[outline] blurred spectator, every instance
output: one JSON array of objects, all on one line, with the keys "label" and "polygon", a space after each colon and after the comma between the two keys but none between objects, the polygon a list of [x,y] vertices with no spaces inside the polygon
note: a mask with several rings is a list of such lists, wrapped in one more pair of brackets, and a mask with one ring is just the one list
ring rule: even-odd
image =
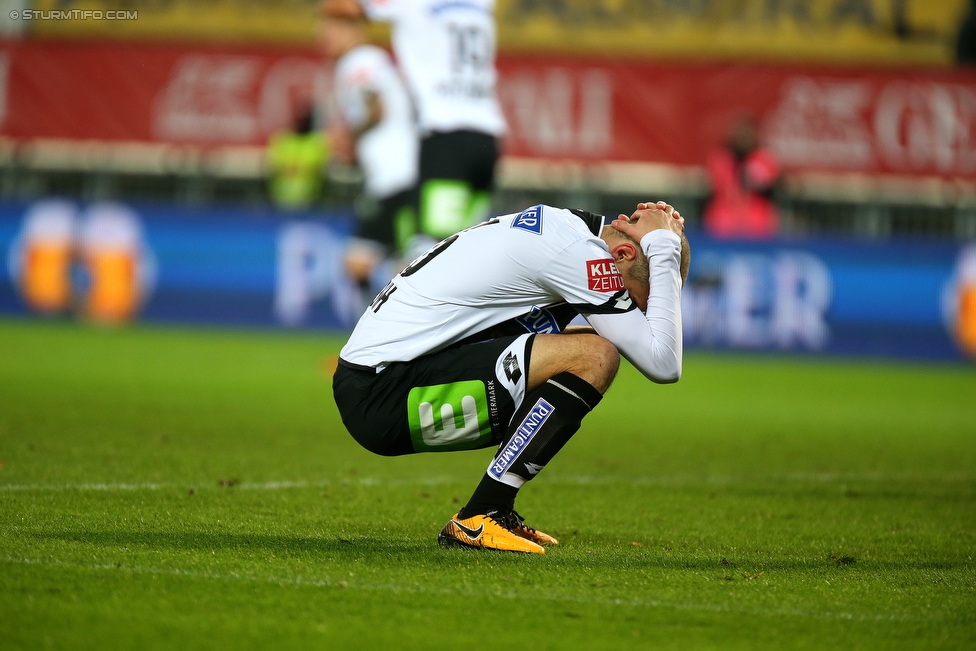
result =
[{"label": "blurred spectator", "polygon": [[313,128],[313,108],[308,106],[296,116],[292,129],[283,129],[273,134],[269,141],[266,157],[266,171],[270,196],[275,205],[285,210],[300,210],[308,207],[319,198],[324,174],[324,167],[329,155],[328,139]]},{"label": "blurred spectator", "polygon": [[779,222],[777,211],[773,200],[773,193],[780,174],[780,164],[772,152],[759,145],[758,124],[753,116],[743,116],[735,122],[725,146],[714,151],[708,156],[707,166],[712,188],[712,195],[704,211],[704,226],[711,235],[720,238],[746,238],[757,239],[773,237],[778,230]]},{"label": "blurred spectator", "polygon": [[423,233],[435,239],[441,239],[486,218],[490,209],[496,162],[499,155],[499,139],[507,129],[496,93],[497,70],[495,66],[496,32],[493,0],[466,0],[462,2],[445,2],[441,0],[360,0],[369,19],[391,23],[394,53],[416,106],[421,137],[420,170],[420,223]]},{"label": "blurred spectator", "polygon": [[[357,205],[358,230],[344,258],[347,271],[367,293],[377,268],[383,261],[401,257],[411,237],[417,232],[416,195],[419,155],[419,141],[409,96],[389,55],[385,50],[367,43],[364,13],[356,0],[325,0],[322,5],[321,43],[326,56],[335,62],[335,95],[341,119],[335,122],[333,140],[341,144],[336,153],[344,157],[354,156],[364,173],[365,193]],[[391,269],[377,277],[372,284],[382,287],[397,269]],[[349,151],[348,143],[354,144],[354,151]]]},{"label": "blurred spectator", "polygon": [[957,38],[956,49],[957,63],[965,65],[976,65],[976,0],[972,0],[969,9],[966,14]]}]

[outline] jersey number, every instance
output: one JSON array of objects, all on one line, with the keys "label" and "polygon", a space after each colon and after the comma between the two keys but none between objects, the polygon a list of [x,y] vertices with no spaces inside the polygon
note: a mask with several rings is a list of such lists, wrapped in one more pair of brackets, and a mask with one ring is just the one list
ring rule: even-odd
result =
[{"label": "jersey number", "polygon": [[409,264],[399,275],[407,277],[417,272],[456,241],[460,234],[473,230],[477,228],[493,224],[497,224],[500,220],[496,217],[463,230],[443,240]]},{"label": "jersey number", "polygon": [[455,234],[443,240],[427,251],[404,268],[400,275],[404,277],[409,277],[425,266],[425,265],[455,242],[459,235]]},{"label": "jersey number", "polygon": [[396,291],[397,287],[391,281],[374,299],[370,305],[370,309],[375,313],[387,302],[392,294]]},{"label": "jersey number", "polygon": [[469,70],[477,72],[488,68],[491,62],[492,55],[490,38],[480,27],[473,25],[464,26],[451,23],[448,27],[451,46],[451,60],[452,70],[456,73],[461,73]]}]

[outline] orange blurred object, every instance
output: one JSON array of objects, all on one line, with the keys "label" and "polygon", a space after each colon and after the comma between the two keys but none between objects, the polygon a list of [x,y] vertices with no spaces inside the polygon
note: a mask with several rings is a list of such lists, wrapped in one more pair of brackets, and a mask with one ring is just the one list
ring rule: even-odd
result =
[{"label": "orange blurred object", "polygon": [[963,285],[960,291],[959,309],[956,322],[956,336],[959,344],[966,354],[972,357],[976,357],[976,284]]},{"label": "orange blurred object", "polygon": [[85,315],[93,320],[109,323],[120,323],[129,320],[134,316],[139,304],[139,290],[136,272],[137,261],[135,253],[131,251],[103,250],[88,253],[84,258],[91,277],[90,288],[85,298]]},{"label": "orange blurred object", "polygon": [[143,294],[140,272],[144,255],[141,226],[137,215],[125,206],[114,204],[101,204],[90,208],[80,230],[79,243],[80,254],[89,278],[87,289],[81,297],[81,312],[84,317],[103,323],[116,324],[128,321],[135,316],[142,302]]},{"label": "orange blurred object", "polygon": [[46,314],[64,313],[70,309],[72,301],[72,290],[71,269],[75,252],[76,222],[76,209],[72,203],[58,200],[49,200],[36,203],[25,215],[22,234],[23,245],[19,283],[25,303],[34,311]]},{"label": "orange blurred object", "polygon": [[325,376],[331,379],[334,375],[337,369],[339,357],[338,355],[334,355],[322,360],[321,365],[322,370]]},{"label": "orange blurred object", "polygon": [[23,273],[21,283],[24,299],[33,310],[45,313],[56,313],[66,311],[70,304],[71,296],[70,270],[72,251],[71,242],[48,242],[41,241],[26,244]]}]

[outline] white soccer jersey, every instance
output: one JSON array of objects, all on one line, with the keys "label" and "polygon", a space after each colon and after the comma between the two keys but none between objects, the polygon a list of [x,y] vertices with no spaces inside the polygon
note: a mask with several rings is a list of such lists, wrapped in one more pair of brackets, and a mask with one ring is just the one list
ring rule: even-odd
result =
[{"label": "white soccer jersey", "polygon": [[359,128],[368,118],[368,94],[378,95],[384,113],[380,122],[363,134],[356,143],[357,158],[364,174],[366,193],[381,199],[415,186],[418,178],[419,152],[419,139],[408,94],[392,61],[386,51],[373,45],[359,45],[348,52],[337,62],[335,78],[335,92],[344,121],[353,128]]},{"label": "white soccer jersey", "polygon": [[650,263],[650,295],[647,316],[637,311],[605,242],[597,236],[603,225],[603,217],[541,205],[472,227],[439,243],[396,276],[367,309],[339,356],[345,361],[382,370],[391,362],[408,361],[465,340],[475,341],[505,334],[559,332],[578,312],[584,315],[597,332],[614,343],[646,375],[655,381],[674,381],[680,373],[681,353],[680,283],[680,238],[669,231],[653,230],[640,242]]},{"label": "white soccer jersey", "polygon": [[494,0],[360,0],[370,19],[392,23],[392,43],[395,55],[417,107],[422,135],[468,129],[499,136],[505,132],[505,123],[496,93],[497,72],[495,66],[496,28],[494,16]]}]

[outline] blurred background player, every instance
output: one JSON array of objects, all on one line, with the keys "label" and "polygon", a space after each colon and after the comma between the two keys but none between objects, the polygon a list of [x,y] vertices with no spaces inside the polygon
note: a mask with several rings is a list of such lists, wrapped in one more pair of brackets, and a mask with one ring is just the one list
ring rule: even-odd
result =
[{"label": "blurred background player", "polygon": [[[336,62],[335,77],[335,96],[342,121],[334,128],[337,155],[358,161],[365,178],[365,195],[359,202],[357,211],[358,231],[346,252],[345,263],[348,274],[372,297],[371,284],[382,287],[397,270],[395,265],[416,231],[416,192],[419,143],[410,100],[397,71],[386,51],[368,43],[364,28],[365,15],[356,0],[327,0],[322,3],[320,36],[325,55]],[[379,268],[384,260],[390,261],[384,270]]]},{"label": "blurred background player", "polygon": [[367,16],[373,20],[391,23],[393,50],[416,106],[421,137],[420,160],[420,229],[428,237],[439,240],[486,218],[489,212],[500,139],[507,128],[496,94],[497,71],[495,67],[496,29],[493,0],[467,0],[463,2],[446,2],[442,0],[361,0]]},{"label": "blurred background player", "polygon": [[779,218],[773,198],[774,190],[780,174],[779,162],[771,151],[760,146],[758,122],[751,114],[738,117],[730,131],[726,145],[713,151],[708,157],[707,168],[712,187],[712,195],[703,214],[705,228],[713,237],[724,238],[768,239],[775,236],[779,229]]},{"label": "blurred background player", "polygon": [[314,110],[309,102],[298,111],[290,128],[280,130],[271,136],[266,154],[265,164],[269,194],[276,207],[285,210],[302,210],[312,205],[320,196],[324,174],[324,168],[329,156],[330,148],[327,137],[314,128]]}]

